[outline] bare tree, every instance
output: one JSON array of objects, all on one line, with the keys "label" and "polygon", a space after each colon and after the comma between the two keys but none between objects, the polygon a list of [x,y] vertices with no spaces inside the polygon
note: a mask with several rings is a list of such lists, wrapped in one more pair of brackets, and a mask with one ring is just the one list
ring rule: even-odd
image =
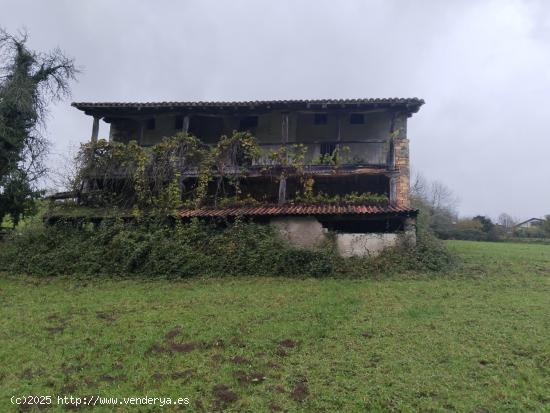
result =
[{"label": "bare tree", "polygon": [[458,202],[458,198],[453,194],[452,190],[440,181],[433,181],[430,186],[429,191],[428,197],[428,201],[432,209],[447,209],[455,212]]},{"label": "bare tree", "polygon": [[501,213],[498,218],[496,222],[506,229],[510,229],[515,226],[518,221],[518,220],[506,213]]},{"label": "bare tree", "polygon": [[418,199],[427,199],[427,192],[429,187],[429,183],[422,173],[418,172],[414,172],[414,177],[411,184],[411,197]]}]

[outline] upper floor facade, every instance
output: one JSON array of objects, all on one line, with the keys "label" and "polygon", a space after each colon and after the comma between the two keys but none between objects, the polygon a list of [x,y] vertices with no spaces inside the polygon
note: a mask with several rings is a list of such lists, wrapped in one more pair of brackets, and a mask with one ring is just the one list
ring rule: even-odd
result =
[{"label": "upper floor facade", "polygon": [[73,103],[72,105],[94,118],[92,140],[97,139],[98,124],[100,119],[110,124],[109,140],[124,143],[134,140],[144,146],[150,146],[160,142],[163,137],[172,136],[180,132],[188,132],[207,144],[215,144],[222,135],[229,135],[234,131],[248,131],[255,137],[265,155],[285,145],[301,144],[307,148],[306,162],[314,164],[325,157],[330,156],[338,149],[345,149],[344,163],[360,166],[387,167],[393,165],[392,140],[403,140],[407,138],[407,119],[419,110],[424,101],[416,98],[407,99],[392,98],[386,99],[297,100],[238,102],[169,102],[147,103]]}]

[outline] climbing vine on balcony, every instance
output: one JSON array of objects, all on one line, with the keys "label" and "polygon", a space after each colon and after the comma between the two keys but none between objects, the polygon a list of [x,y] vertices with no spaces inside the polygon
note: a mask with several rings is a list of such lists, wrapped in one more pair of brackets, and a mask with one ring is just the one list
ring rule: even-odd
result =
[{"label": "climbing vine on balcony", "polygon": [[[117,206],[125,208],[133,208],[137,214],[146,211],[170,212],[183,204],[199,206],[211,200],[216,205],[220,197],[225,196],[231,191],[237,199],[241,196],[240,183],[247,166],[252,164],[260,155],[260,148],[253,136],[245,132],[235,132],[230,136],[222,136],[217,145],[209,147],[194,136],[181,133],[173,137],[165,138],[158,144],[151,147],[140,146],[135,141],[125,144],[101,140],[83,145],[77,156],[77,168],[79,172],[76,181],[76,189],[84,203],[96,206]],[[215,190],[212,199],[208,199],[209,183],[216,181]],[[197,180],[185,179],[190,176],[198,176]]]},{"label": "climbing vine on balcony", "polygon": [[207,205],[222,206],[265,203],[270,201],[267,195],[256,199],[249,193],[243,193],[242,182],[252,167],[259,173],[280,183],[291,175],[299,180],[299,189],[285,201],[309,203],[328,202],[383,202],[382,196],[374,194],[349,194],[345,196],[330,196],[314,191],[315,178],[309,167],[311,163],[329,166],[335,171],[340,167],[344,154],[349,152],[349,148],[338,148],[330,157],[306,163],[307,148],[304,144],[285,145],[266,154],[251,134],[246,132],[234,132],[230,135],[223,135],[215,145],[206,145],[194,136],[183,133],[170,137],[151,147],[143,147],[132,141],[126,144],[102,140],[82,145],[77,158],[78,174],[74,190],[79,194],[81,203],[89,206],[116,207],[133,210],[136,215],[148,212],[170,213],[180,206],[199,207]]},{"label": "climbing vine on balcony", "polygon": [[210,153],[208,147],[194,137],[183,134],[179,134],[173,137],[164,139],[158,144],[149,148],[138,145],[135,141],[125,144],[103,140],[82,145],[76,159],[78,174],[75,182],[76,190],[81,196],[84,203],[96,206],[116,206],[124,208],[134,208],[137,213],[146,210],[157,210],[164,212],[177,208],[185,196],[194,196],[193,191],[185,186],[183,175],[201,165]]}]

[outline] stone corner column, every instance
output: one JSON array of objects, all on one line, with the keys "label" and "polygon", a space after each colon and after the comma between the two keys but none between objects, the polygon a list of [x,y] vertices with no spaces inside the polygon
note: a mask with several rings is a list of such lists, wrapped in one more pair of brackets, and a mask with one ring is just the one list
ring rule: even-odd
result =
[{"label": "stone corner column", "polygon": [[395,204],[399,206],[407,208],[410,207],[410,175],[409,152],[409,140],[405,138],[406,139],[396,139],[394,144],[395,146],[395,167],[398,171],[398,175],[395,179]]}]

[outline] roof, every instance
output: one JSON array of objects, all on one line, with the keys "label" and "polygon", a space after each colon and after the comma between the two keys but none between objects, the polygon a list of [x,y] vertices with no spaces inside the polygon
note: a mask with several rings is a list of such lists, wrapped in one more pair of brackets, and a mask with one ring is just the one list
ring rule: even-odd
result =
[{"label": "roof", "polygon": [[207,207],[195,209],[187,208],[178,210],[178,215],[184,218],[201,217],[224,217],[247,216],[271,216],[294,215],[396,215],[406,215],[415,216],[419,210],[394,206],[362,205],[328,204],[318,204],[316,205],[273,205],[230,207],[217,208]]},{"label": "roof", "polygon": [[531,218],[527,220],[516,224],[516,226],[520,226],[527,223],[532,222],[537,222],[541,223],[545,220],[544,219],[536,218]]},{"label": "roof", "polygon": [[89,114],[109,111],[132,110],[171,110],[175,109],[200,110],[217,110],[240,109],[250,110],[263,109],[301,109],[374,108],[400,107],[411,113],[417,112],[425,102],[418,98],[359,98],[357,99],[316,99],[294,100],[269,100],[247,101],[202,101],[190,102],[174,101],[152,102],[72,102],[72,106]]}]

